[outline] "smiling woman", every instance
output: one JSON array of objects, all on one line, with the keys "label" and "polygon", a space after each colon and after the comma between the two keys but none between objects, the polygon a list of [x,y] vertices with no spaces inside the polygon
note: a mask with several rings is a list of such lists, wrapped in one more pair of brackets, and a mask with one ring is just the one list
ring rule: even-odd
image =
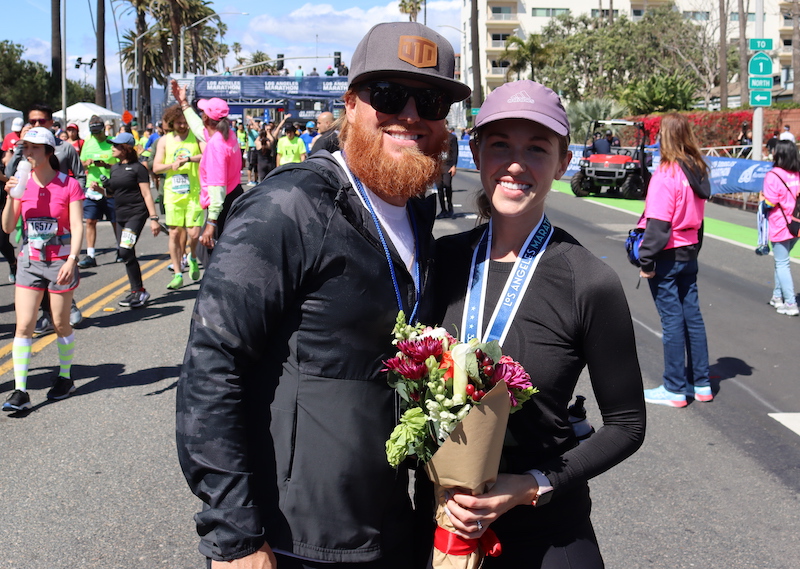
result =
[{"label": "smiling woman", "polygon": [[[567,568],[600,569],[603,563],[590,518],[589,479],[613,467],[636,451],[643,441],[645,420],[641,378],[628,306],[616,274],[564,231],[551,225],[545,214],[545,199],[554,180],[562,176],[572,156],[568,149],[570,126],[558,95],[532,80],[507,83],[491,93],[480,110],[471,147],[483,184],[481,211],[490,222],[464,234],[441,238],[437,244],[437,275],[436,298],[442,324],[463,342],[475,337],[482,342],[498,340],[504,352],[531,371],[533,385],[540,391],[509,418],[498,479],[492,489],[483,495],[454,494],[446,503],[457,534],[469,539],[480,538],[490,526],[502,543],[502,555],[485,559],[484,568]],[[590,370],[592,385],[604,419],[603,428],[579,445],[567,413],[580,372],[587,366]]]}]

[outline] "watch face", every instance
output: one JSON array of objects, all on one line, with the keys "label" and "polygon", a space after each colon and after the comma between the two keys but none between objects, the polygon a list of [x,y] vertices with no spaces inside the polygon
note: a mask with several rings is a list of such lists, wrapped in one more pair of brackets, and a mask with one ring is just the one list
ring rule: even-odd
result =
[{"label": "watch face", "polygon": [[532,505],[535,507],[539,507],[547,504],[550,502],[552,495],[552,489],[546,492],[537,496]]}]

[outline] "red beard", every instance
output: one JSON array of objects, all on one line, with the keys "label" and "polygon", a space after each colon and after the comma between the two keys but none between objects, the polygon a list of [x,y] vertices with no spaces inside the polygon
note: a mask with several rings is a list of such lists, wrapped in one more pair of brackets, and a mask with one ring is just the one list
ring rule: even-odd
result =
[{"label": "red beard", "polygon": [[360,179],[362,183],[380,197],[399,197],[407,199],[423,193],[437,179],[441,165],[441,153],[446,150],[447,132],[443,125],[440,132],[433,132],[436,151],[433,156],[426,155],[415,147],[402,150],[403,156],[400,160],[387,155],[382,146],[383,131],[370,129],[357,122],[349,126],[349,131],[342,145],[351,172]]}]

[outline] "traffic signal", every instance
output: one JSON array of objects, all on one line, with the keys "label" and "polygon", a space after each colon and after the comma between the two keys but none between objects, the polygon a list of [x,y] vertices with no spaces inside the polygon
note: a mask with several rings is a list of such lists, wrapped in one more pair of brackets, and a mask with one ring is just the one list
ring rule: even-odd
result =
[{"label": "traffic signal", "polygon": [[276,69],[280,71],[281,70],[283,70],[284,66],[284,54],[278,54],[277,57]]},{"label": "traffic signal", "polygon": [[127,88],[126,91],[126,101],[125,105],[126,109],[130,110],[134,110],[133,99],[133,89],[131,88]]},{"label": "traffic signal", "polygon": [[341,52],[335,50],[334,55],[334,66],[335,68],[339,68],[341,64]]}]

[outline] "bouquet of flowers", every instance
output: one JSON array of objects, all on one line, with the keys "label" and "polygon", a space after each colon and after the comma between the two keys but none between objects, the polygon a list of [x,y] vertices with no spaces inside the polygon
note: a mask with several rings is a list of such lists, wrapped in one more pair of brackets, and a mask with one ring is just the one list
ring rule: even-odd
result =
[{"label": "bouquet of flowers", "polygon": [[530,377],[519,363],[503,354],[497,341],[482,343],[475,339],[461,343],[441,328],[432,328],[420,324],[410,326],[401,310],[393,331],[398,354],[385,362],[390,384],[403,400],[404,412],[386,444],[387,460],[395,468],[408,457],[414,457],[425,466],[427,474],[435,484],[438,501],[434,557],[434,567],[477,567],[484,554],[499,555],[499,543],[489,528],[480,540],[464,540],[452,533],[453,528],[444,509],[446,488],[459,488],[482,494],[496,480],[508,417],[537,391],[532,385]]}]

